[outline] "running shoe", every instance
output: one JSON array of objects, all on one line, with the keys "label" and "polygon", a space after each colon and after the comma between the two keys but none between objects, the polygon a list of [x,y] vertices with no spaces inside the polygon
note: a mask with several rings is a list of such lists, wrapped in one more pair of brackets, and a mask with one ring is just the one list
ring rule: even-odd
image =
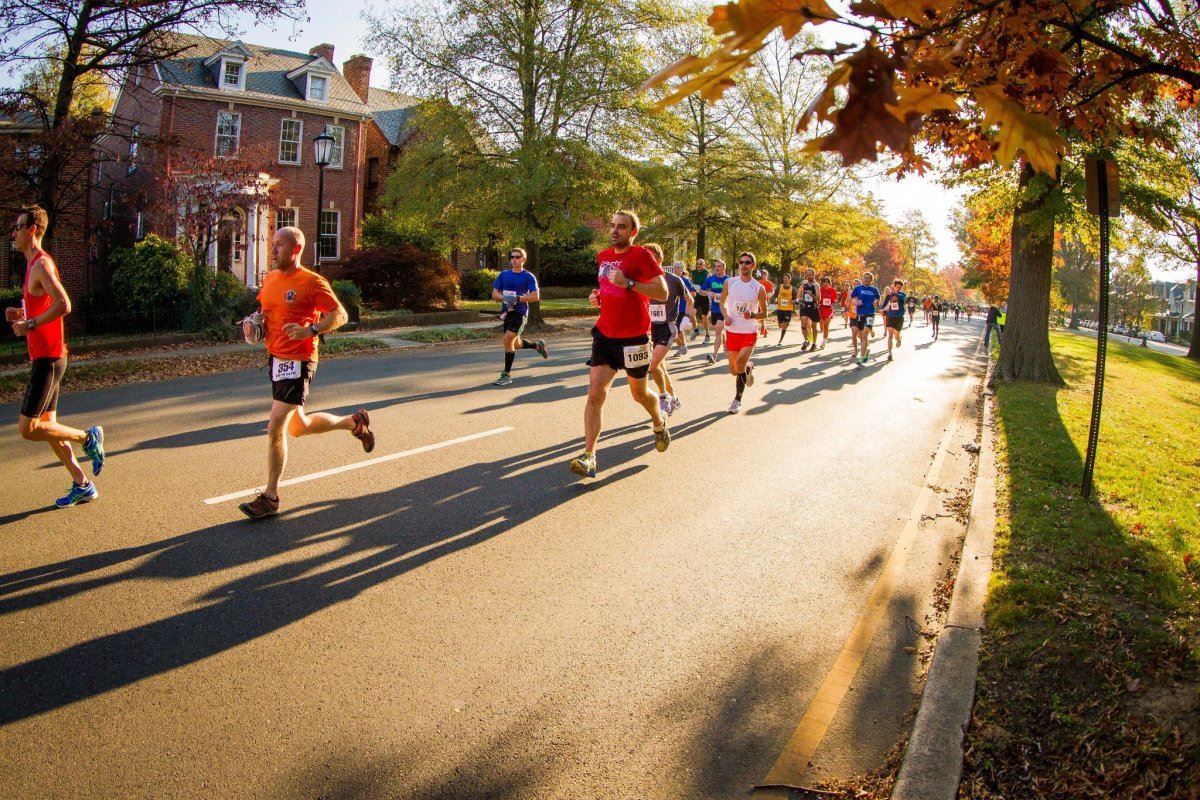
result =
[{"label": "running shoe", "polygon": [[807,340],[805,340],[802,345],[801,350],[801,352],[807,352],[808,348],[809,348],[809,344]]},{"label": "running shoe", "polygon": [[742,405],[741,400],[734,399],[731,403],[728,409],[728,414],[736,414],[740,412]]},{"label": "running shoe", "polygon": [[825,348],[827,340],[823,340],[820,345],[818,349],[822,350]]},{"label": "running shoe", "polygon": [[690,341],[694,341],[699,335],[701,330],[699,327],[695,327],[692,332],[689,338]]},{"label": "running shoe", "polygon": [[510,385],[513,381],[510,375],[503,371],[493,385],[502,386]]},{"label": "running shoe", "polygon": [[753,364],[748,363],[746,367],[745,374],[745,385],[748,387],[752,387],[754,383],[753,370]]},{"label": "running shoe", "polygon": [[372,452],[375,446],[375,434],[368,429],[370,424],[368,411],[361,409],[352,415],[352,419],[356,425],[351,434],[362,443],[363,448],[366,453]]},{"label": "running shoe", "polygon": [[89,482],[83,486],[73,483],[71,488],[65,496],[55,500],[56,507],[61,508],[65,508],[97,499],[99,495],[98,490],[93,482]]},{"label": "running shoe", "polygon": [[668,427],[664,421],[663,427],[654,429],[655,445],[658,452],[665,452],[670,444],[670,436]]},{"label": "running shoe", "polygon": [[572,461],[569,466],[570,470],[576,474],[585,477],[593,478],[596,476],[597,466],[595,454],[586,451],[582,456]]},{"label": "running shoe", "polygon": [[537,353],[545,359],[549,358],[548,357],[548,352],[544,340],[537,340],[535,349]]},{"label": "running shoe", "polygon": [[84,453],[90,458],[93,475],[98,476],[102,469],[105,457],[104,446],[104,434],[102,426],[94,426],[86,430],[86,437],[83,447]]},{"label": "running shoe", "polygon": [[659,394],[659,408],[661,413],[668,415],[671,413],[672,407],[671,401],[668,395],[664,394]]},{"label": "running shoe", "polygon": [[711,340],[710,335],[706,334],[703,343],[705,345],[709,344]]},{"label": "running shoe", "polygon": [[706,356],[708,364],[715,364],[716,362],[715,356],[710,353]]},{"label": "running shoe", "polygon": [[259,519],[268,516],[277,514],[279,507],[279,498],[271,499],[266,496],[265,493],[259,492],[252,501],[239,504],[239,509],[248,517],[252,519]]},{"label": "running shoe", "polygon": [[889,352],[886,360],[890,362],[893,361],[893,356],[891,352]]},{"label": "running shoe", "polygon": [[680,399],[676,396],[671,396],[671,410],[668,414],[672,414],[678,410],[682,407],[682,403]]},{"label": "running shoe", "polygon": [[683,345],[680,350],[680,355],[685,357],[688,353],[688,347],[685,345]]}]

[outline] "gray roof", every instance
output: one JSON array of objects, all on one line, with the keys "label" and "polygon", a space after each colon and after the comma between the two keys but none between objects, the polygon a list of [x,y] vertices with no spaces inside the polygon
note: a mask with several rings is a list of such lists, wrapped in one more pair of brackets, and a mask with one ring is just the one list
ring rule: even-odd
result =
[{"label": "gray roof", "polygon": [[319,60],[318,56],[249,44],[242,44],[253,55],[246,63],[245,91],[235,93],[219,89],[215,75],[203,62],[213,55],[237,43],[192,34],[172,33],[171,49],[186,47],[177,57],[159,62],[159,69],[164,83],[212,93],[232,99],[236,96],[251,102],[256,99],[277,101],[283,100],[332,111],[341,111],[365,116],[371,113],[339,71],[330,76],[327,103],[308,102],[293,81],[287,77],[287,73]]},{"label": "gray roof", "polygon": [[379,88],[371,87],[368,94],[368,102],[375,121],[390,144],[399,147],[411,134],[415,113],[422,99]]}]

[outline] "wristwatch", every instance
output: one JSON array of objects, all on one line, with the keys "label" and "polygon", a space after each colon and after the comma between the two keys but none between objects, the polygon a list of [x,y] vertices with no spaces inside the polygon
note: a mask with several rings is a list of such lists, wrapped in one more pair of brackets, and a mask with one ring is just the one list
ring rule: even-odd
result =
[{"label": "wristwatch", "polygon": [[36,316],[35,318],[31,318],[26,321],[27,327],[27,331],[32,331],[37,327]]},{"label": "wristwatch", "polygon": [[315,337],[319,335],[319,330],[318,325],[314,323],[307,326],[312,336]]}]

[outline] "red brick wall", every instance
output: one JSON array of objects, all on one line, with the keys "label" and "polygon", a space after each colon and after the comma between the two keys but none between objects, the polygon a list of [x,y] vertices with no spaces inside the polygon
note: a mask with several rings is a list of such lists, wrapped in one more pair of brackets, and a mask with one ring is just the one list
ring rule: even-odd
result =
[{"label": "red brick wall", "polygon": [[[376,212],[383,193],[384,186],[391,171],[391,146],[375,122],[371,121],[365,124],[363,128],[364,170],[364,213],[369,214]],[[371,159],[377,159],[378,168],[373,183],[368,169]]]}]

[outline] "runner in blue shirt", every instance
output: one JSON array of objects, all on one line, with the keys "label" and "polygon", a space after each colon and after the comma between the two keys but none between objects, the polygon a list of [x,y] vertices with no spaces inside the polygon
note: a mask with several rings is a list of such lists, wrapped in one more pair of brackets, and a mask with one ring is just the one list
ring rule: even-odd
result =
[{"label": "runner in blue shirt", "polygon": [[715,274],[711,275],[706,279],[701,287],[701,292],[711,300],[710,307],[709,320],[713,326],[714,333],[713,352],[707,356],[708,364],[715,364],[717,355],[723,343],[724,319],[720,303],[724,285],[729,277],[726,273],[726,263],[720,259],[716,259],[713,263]]},{"label": "runner in blue shirt", "polygon": [[676,356],[685,356],[688,351],[684,334],[683,320],[688,318],[693,329],[697,324],[695,302],[697,290],[695,286],[687,275],[684,263],[676,260],[672,268],[673,273],[680,277],[684,284],[687,296],[680,298],[676,323],[679,330],[676,340],[677,346]]},{"label": "runner in blue shirt", "polygon": [[856,360],[858,366],[864,366],[868,359],[868,347],[874,316],[876,312],[875,306],[880,299],[880,291],[873,285],[874,275],[869,271],[864,273],[862,285],[856,286],[851,293],[851,303],[854,308],[854,316],[851,320],[852,335],[856,338],[859,345],[856,349],[859,354]]},{"label": "runner in blue shirt", "polygon": [[901,345],[901,332],[904,326],[904,317],[908,299],[906,294],[903,290],[904,282],[898,278],[893,281],[883,300],[882,307],[884,311],[888,352],[888,361],[892,361],[893,337],[897,348]]},{"label": "runner in blue shirt", "polygon": [[510,374],[517,349],[534,349],[544,358],[549,358],[544,340],[530,341],[521,339],[521,334],[527,322],[529,303],[541,299],[536,277],[523,269],[527,253],[521,248],[513,248],[510,252],[510,268],[500,273],[493,285],[492,298],[502,303],[501,316],[503,325],[505,361],[504,369],[494,385],[508,385],[513,382]]}]

